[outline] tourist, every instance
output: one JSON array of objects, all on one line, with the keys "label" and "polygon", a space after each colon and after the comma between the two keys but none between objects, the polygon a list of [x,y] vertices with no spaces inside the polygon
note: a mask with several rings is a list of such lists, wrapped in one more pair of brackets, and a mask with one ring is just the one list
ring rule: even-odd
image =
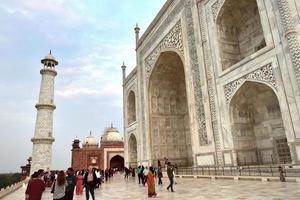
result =
[{"label": "tourist", "polygon": [[86,200],[89,200],[89,193],[91,193],[92,199],[95,200],[94,191],[95,187],[97,183],[97,177],[94,170],[93,170],[92,166],[89,166],[88,171],[84,176],[83,184],[84,184],[86,195]]},{"label": "tourist", "polygon": [[135,168],[132,168],[131,171],[132,177],[135,177]]},{"label": "tourist", "polygon": [[163,184],[162,181],[163,174],[160,166],[157,170],[158,181],[158,185],[162,185]]},{"label": "tourist", "polygon": [[161,166],[161,163],[159,159],[158,161],[158,168],[162,167]]},{"label": "tourist", "polygon": [[51,186],[52,186],[56,178],[56,174],[55,171],[51,171],[50,176],[50,180]]},{"label": "tourist", "polygon": [[167,169],[167,173],[170,183],[168,187],[167,188],[168,192],[171,187],[171,192],[174,192],[173,187],[174,179],[173,181],[174,176],[173,172],[173,168],[170,162],[168,162]]},{"label": "tourist", "polygon": [[130,171],[126,166],[125,168],[124,172],[125,170],[124,176],[125,174],[124,179],[127,179],[128,181],[129,177]]},{"label": "tourist", "polygon": [[96,189],[97,187],[98,189],[101,183],[101,177],[100,170],[98,169],[96,169],[95,172],[97,179]]},{"label": "tourist", "polygon": [[66,188],[68,184],[66,180],[65,174],[64,171],[60,171],[58,174],[57,178],[52,187],[53,199],[56,200],[65,200],[66,192]]},{"label": "tourist", "polygon": [[107,183],[109,176],[109,170],[107,168],[105,171],[105,180]]},{"label": "tourist", "polygon": [[26,200],[41,200],[43,192],[45,191],[45,185],[43,181],[41,179],[41,173],[39,174],[38,172],[34,172],[32,176],[31,175],[31,179],[28,183],[27,188],[25,192],[26,197]]},{"label": "tourist", "polygon": [[168,158],[165,157],[164,159],[164,163],[165,165],[164,164],[166,171],[167,169],[169,160],[168,162]]},{"label": "tourist", "polygon": [[46,187],[50,187],[53,185],[49,185],[50,181],[50,177],[48,172],[45,172],[43,176],[43,180],[44,182]]},{"label": "tourist", "polygon": [[173,173],[174,179],[173,177],[174,184],[177,184],[176,179],[176,178],[177,164],[173,165]]},{"label": "tourist", "polygon": [[138,166],[137,171],[138,177],[138,181],[140,185],[141,181],[143,181],[142,176],[142,167],[140,166]]},{"label": "tourist", "polygon": [[77,176],[76,187],[76,195],[82,195],[83,191],[83,179],[84,171],[82,170],[81,172],[80,170]]},{"label": "tourist", "polygon": [[149,167],[146,167],[143,172],[143,183],[144,187],[147,182],[148,168]]},{"label": "tourist", "polygon": [[114,173],[113,169],[111,167],[109,170],[109,178],[113,177]]},{"label": "tourist", "polygon": [[157,193],[156,195],[155,188],[155,172],[153,168],[154,167],[150,167],[149,170],[147,177],[147,181],[148,193],[148,197],[156,197]]},{"label": "tourist", "polygon": [[74,192],[76,184],[76,176],[75,176],[73,168],[68,168],[67,173],[67,178],[66,176],[67,183],[65,199],[63,200],[73,200]]}]

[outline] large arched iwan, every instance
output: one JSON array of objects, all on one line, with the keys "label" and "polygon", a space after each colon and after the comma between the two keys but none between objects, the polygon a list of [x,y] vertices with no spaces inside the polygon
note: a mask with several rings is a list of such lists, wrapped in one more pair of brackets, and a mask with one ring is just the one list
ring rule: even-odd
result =
[{"label": "large arched iwan", "polygon": [[188,105],[185,76],[184,67],[181,57],[176,53],[172,51],[165,52],[162,52],[159,57],[149,78],[148,89],[149,121],[151,151],[152,161],[155,163],[166,158],[173,163],[179,166],[188,166],[192,164],[192,156],[190,127]]}]

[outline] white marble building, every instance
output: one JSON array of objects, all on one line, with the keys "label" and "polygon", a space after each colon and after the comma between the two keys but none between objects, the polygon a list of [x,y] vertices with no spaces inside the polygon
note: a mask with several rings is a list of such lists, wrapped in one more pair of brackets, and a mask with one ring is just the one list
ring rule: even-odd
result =
[{"label": "white marble building", "polygon": [[124,65],[123,67],[125,152],[125,164],[133,166],[142,163],[146,165],[155,164],[166,157],[174,163],[183,166],[202,166],[283,163],[300,164],[300,41],[300,0],[168,0],[143,35],[139,38],[139,28],[135,27],[136,37],[136,67],[126,78]]}]

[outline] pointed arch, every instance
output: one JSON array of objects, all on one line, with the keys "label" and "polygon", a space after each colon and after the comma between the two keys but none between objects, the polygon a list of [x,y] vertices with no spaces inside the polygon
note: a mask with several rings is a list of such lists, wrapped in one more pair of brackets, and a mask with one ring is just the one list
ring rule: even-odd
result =
[{"label": "pointed arch", "polygon": [[222,66],[222,70],[225,70],[235,64],[247,57],[258,51],[266,46],[266,43],[264,35],[260,17],[257,2],[257,0],[225,0],[219,12],[216,20],[217,26],[218,35],[218,39],[221,57]]},{"label": "pointed arch", "polygon": [[184,66],[181,56],[177,52],[171,51],[161,52],[155,64],[152,72],[149,78],[148,91],[149,119],[149,134],[152,160],[155,162],[162,160],[166,157],[172,162],[182,166],[189,166],[192,162],[192,156],[189,115]]},{"label": "pointed arch", "polygon": [[269,164],[274,162],[277,163],[291,163],[291,156],[287,140],[279,102],[276,94],[273,88],[264,83],[249,81],[245,81],[242,85],[236,92],[230,102],[230,113],[231,129],[234,147],[237,153],[237,160],[239,165],[248,164]]},{"label": "pointed arch", "polygon": [[127,98],[127,121],[128,119],[127,123],[130,124],[136,121],[136,97],[134,91],[131,90],[129,93],[129,94]]}]

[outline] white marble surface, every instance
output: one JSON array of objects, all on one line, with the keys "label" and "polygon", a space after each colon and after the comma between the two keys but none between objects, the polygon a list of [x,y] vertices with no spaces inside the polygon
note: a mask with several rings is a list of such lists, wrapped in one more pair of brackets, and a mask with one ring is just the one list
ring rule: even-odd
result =
[{"label": "white marble surface", "polygon": [[[214,200],[212,199],[232,200],[236,199],[239,200],[243,199],[264,200],[278,200],[282,199],[286,200],[299,199],[300,193],[300,183],[263,182],[255,181],[242,181],[222,180],[192,179],[177,179],[178,184],[175,185],[175,192],[173,193],[166,191],[168,180],[166,179],[163,180],[163,186],[156,187],[157,192],[158,194],[157,199],[172,199],[201,200],[207,199]],[[128,181],[124,180],[122,175],[118,176],[115,176],[112,180],[107,183],[103,184],[101,188],[96,190],[96,200],[106,200],[110,199],[117,200],[126,199],[130,200],[147,199],[147,188],[140,185],[132,178]],[[22,188],[14,193],[2,199],[3,200],[23,200],[25,188]],[[43,200],[51,200],[52,198],[51,194],[48,190],[43,196]],[[75,195],[74,200],[85,200],[84,195],[78,196]]]}]

